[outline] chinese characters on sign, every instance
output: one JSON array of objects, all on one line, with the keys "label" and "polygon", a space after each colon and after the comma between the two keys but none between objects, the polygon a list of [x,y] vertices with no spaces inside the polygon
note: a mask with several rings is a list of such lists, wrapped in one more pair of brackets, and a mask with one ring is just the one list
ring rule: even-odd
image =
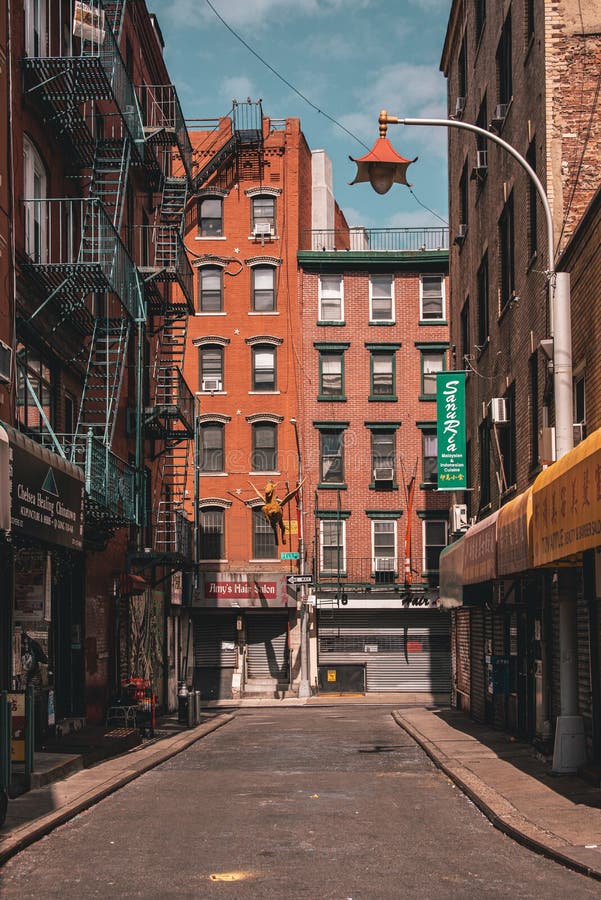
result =
[{"label": "chinese characters on sign", "polygon": [[437,374],[437,419],[438,491],[452,491],[465,489],[467,485],[466,474],[465,404],[465,372],[443,372]]}]

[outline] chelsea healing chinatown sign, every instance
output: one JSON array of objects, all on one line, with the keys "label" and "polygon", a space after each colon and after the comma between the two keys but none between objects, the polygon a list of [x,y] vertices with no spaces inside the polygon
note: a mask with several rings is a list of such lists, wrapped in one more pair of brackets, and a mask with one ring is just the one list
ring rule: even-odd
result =
[{"label": "chelsea healing chinatown sign", "polygon": [[465,372],[443,372],[437,374],[437,420],[438,490],[443,491],[463,490],[467,487],[466,468],[465,405]]}]

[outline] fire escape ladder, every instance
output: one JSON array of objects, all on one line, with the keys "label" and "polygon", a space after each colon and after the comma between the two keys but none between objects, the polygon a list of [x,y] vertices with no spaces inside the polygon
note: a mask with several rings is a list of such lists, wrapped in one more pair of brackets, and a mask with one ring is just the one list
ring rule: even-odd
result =
[{"label": "fire escape ladder", "polygon": [[102,5],[110,27],[115,38],[118,47],[120,45],[125,9],[127,0],[102,0]]},{"label": "fire escape ladder", "polygon": [[159,472],[160,481],[159,488],[159,499],[155,522],[154,542],[156,551],[162,553],[176,552],[177,523],[178,515],[183,516],[191,442],[189,438],[175,444],[168,449],[163,456]]},{"label": "fire escape ladder", "polygon": [[161,378],[161,370],[183,369],[188,323],[188,315],[168,308],[165,313],[156,352],[154,377],[157,385],[157,405],[159,405],[158,388]]},{"label": "fire escape ladder", "polygon": [[76,428],[75,445],[91,431],[107,448],[111,447],[113,438],[124,371],[131,323],[129,318],[110,318],[100,317],[96,319],[92,338],[78,421]]},{"label": "fire escape ladder", "polygon": [[89,190],[90,197],[97,198],[103,205],[112,221],[116,231],[120,234],[125,198],[125,186],[127,182],[131,159],[131,145],[129,139],[111,138],[96,141],[92,177]]},{"label": "fire escape ladder", "polygon": [[185,216],[185,212],[188,193],[188,182],[186,178],[165,177],[160,207],[158,213],[158,225],[173,227],[182,237],[184,232]]}]

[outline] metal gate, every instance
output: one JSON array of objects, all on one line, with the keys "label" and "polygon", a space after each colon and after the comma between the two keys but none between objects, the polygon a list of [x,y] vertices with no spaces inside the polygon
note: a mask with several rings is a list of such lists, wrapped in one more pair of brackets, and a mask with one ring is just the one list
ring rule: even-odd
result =
[{"label": "metal gate", "polygon": [[456,643],[455,648],[456,670],[456,689],[459,696],[457,703],[459,708],[469,711],[470,707],[471,680],[470,675],[470,609],[457,609],[455,616],[455,637]]},{"label": "metal gate", "polygon": [[406,610],[372,611],[324,611],[318,614],[319,640],[319,665],[344,664],[364,664],[366,669],[366,691],[450,692],[450,615],[436,610],[431,612]]},{"label": "metal gate", "polygon": [[471,650],[471,711],[474,719],[481,722],[485,721],[486,714],[485,699],[486,686],[484,652],[484,615],[482,609],[471,608],[471,632],[470,636]]},{"label": "metal gate", "polygon": [[288,681],[288,614],[259,613],[246,615],[246,630],[248,677],[271,678],[281,681]]},{"label": "metal gate", "polygon": [[211,700],[231,697],[232,675],[237,662],[237,642],[236,617],[231,615],[201,615],[194,619],[194,663],[195,669],[194,686],[201,691],[202,700]]}]

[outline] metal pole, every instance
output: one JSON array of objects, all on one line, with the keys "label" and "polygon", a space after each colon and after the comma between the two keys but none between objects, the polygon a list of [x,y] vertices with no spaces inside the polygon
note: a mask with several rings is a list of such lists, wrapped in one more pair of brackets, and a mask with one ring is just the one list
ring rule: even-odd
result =
[{"label": "metal pole", "polygon": [[[311,697],[311,690],[308,675],[308,611],[305,584],[300,584],[300,593],[301,634],[300,639],[301,674],[298,697],[304,699]],[[304,521],[302,485],[297,497],[299,516],[299,533],[298,537],[299,559],[299,575],[305,575]],[[302,456],[296,419],[290,419],[294,429],[297,451],[298,479],[297,483],[301,486],[302,478]]]},{"label": "metal pole", "polygon": [[543,206],[546,220],[548,247],[548,268],[550,333],[554,340],[553,349],[553,366],[555,409],[555,446],[557,459],[573,448],[573,419],[572,354],[570,322],[570,294],[569,273],[556,273],[554,261],[555,252],[553,219],[550,205],[543,186],[535,171],[521,154],[510,144],[495,134],[473,124],[451,119],[403,118],[388,116],[383,110],[380,116],[380,125],[395,124],[455,128],[475,133],[500,146],[513,157],[526,172],[533,183]]}]

